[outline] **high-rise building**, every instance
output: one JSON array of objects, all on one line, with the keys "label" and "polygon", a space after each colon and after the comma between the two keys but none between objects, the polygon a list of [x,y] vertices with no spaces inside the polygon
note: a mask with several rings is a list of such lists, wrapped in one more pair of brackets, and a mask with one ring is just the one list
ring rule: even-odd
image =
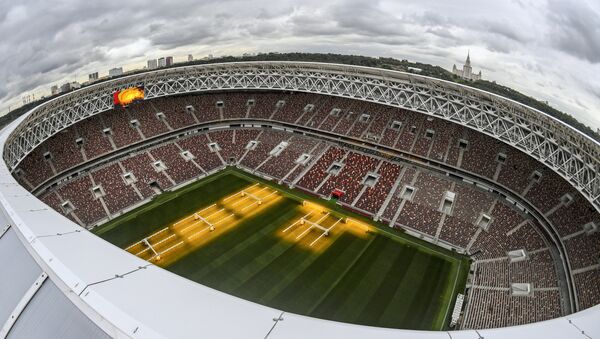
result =
[{"label": "high-rise building", "polygon": [[470,53],[468,53],[463,69],[458,69],[455,64],[453,66],[452,73],[459,76],[460,77],[467,80],[481,80],[482,76],[482,74],[480,70],[477,74],[473,72],[471,65],[470,57]]},{"label": "high-rise building", "polygon": [[152,69],[156,69],[158,66],[157,61],[156,59],[152,59],[147,61],[147,69],[152,70]]},{"label": "high-rise building", "polygon": [[122,75],[123,73],[123,68],[121,67],[117,67],[119,68],[113,68],[109,70],[109,77],[113,77]]},{"label": "high-rise building", "polygon": [[173,65],[173,57],[171,56],[167,56],[166,59],[166,66],[168,67]]},{"label": "high-rise building", "polygon": [[93,72],[95,73],[90,73],[88,76],[88,81],[90,81],[91,82],[99,79],[99,73],[97,72]]},{"label": "high-rise building", "polygon": [[187,62],[188,61],[189,62],[193,61],[193,55],[192,54],[188,54]]},{"label": "high-rise building", "polygon": [[65,93],[70,91],[73,90],[81,88],[81,84],[78,82],[74,81],[72,82],[68,82],[60,86],[60,93]]},{"label": "high-rise building", "polygon": [[27,94],[29,95],[26,95],[22,96],[22,100],[23,104],[24,105],[28,104],[34,101],[35,99],[35,97],[31,95]]},{"label": "high-rise building", "polygon": [[57,85],[53,85],[51,88],[51,95],[56,95],[60,93],[59,88]]},{"label": "high-rise building", "polygon": [[162,57],[158,59],[158,65],[159,69],[161,67],[165,67],[166,65],[165,59],[166,58]]},{"label": "high-rise building", "polygon": [[71,90],[70,83],[66,83],[60,86],[60,93],[70,92],[69,91]]}]

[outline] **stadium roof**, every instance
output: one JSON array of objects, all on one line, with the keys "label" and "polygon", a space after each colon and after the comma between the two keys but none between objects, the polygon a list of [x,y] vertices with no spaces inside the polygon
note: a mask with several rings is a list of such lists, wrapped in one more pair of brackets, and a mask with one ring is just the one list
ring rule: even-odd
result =
[{"label": "stadium roof", "polygon": [[[5,258],[0,265],[0,276],[11,278],[0,280],[0,322],[4,323],[0,335],[10,338],[42,336],[47,337],[87,337],[91,338],[118,337],[151,338],[196,337],[203,335],[213,337],[230,338],[354,338],[483,338],[600,338],[600,305],[568,316],[538,323],[499,329],[431,332],[389,329],[347,324],[286,313],[226,294],[185,279],[142,260],[93,235],[50,208],[17,183],[5,161],[0,161],[0,225],[11,225],[7,227],[0,226],[0,258]],[[5,144],[9,136],[24,120],[29,119],[26,114],[0,132],[0,144],[6,152]]]}]

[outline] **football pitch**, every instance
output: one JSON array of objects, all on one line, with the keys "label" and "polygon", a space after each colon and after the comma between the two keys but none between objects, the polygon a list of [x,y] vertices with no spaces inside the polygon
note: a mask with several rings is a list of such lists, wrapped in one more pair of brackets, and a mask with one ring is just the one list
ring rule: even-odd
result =
[{"label": "football pitch", "polygon": [[189,279],[235,296],[290,312],[326,319],[365,325],[407,329],[440,330],[447,329],[456,294],[464,292],[469,266],[467,258],[422,241],[343,209],[332,201],[326,201],[269,182],[236,169],[230,168],[177,190],[160,195],[148,203],[93,230],[97,235],[139,257]]}]

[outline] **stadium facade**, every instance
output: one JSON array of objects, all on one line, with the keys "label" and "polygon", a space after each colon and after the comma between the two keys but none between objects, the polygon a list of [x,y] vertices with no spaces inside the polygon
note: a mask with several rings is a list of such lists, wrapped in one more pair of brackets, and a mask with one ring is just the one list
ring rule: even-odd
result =
[{"label": "stadium facade", "polygon": [[2,206],[0,238],[0,257],[4,258],[0,268],[1,281],[0,322],[4,322],[0,335],[10,338],[61,337],[65,338],[96,337],[180,338],[196,336],[270,338],[310,337],[479,338],[527,337],[532,338],[600,338],[600,305],[578,312],[577,294],[569,278],[571,269],[559,237],[552,238],[562,255],[569,302],[569,315],[546,321],[520,326],[492,329],[432,332],[397,330],[344,324],[282,312],[218,292],[180,277],[129,254],[92,234],[43,203],[18,182],[13,175],[21,162],[38,146],[61,131],[89,117],[113,109],[113,92],[132,87],[144,87],[146,99],[196,92],[250,90],[293,91],[349,98],[405,109],[459,124],[506,143],[538,160],[572,185],[596,210],[600,212],[600,145],[581,133],[548,115],[499,96],[445,81],[399,72],[345,65],[291,62],[248,62],[182,67],[149,72],[104,82],[72,92],[41,105],[12,123],[2,131],[3,160],[0,166],[0,202]]}]

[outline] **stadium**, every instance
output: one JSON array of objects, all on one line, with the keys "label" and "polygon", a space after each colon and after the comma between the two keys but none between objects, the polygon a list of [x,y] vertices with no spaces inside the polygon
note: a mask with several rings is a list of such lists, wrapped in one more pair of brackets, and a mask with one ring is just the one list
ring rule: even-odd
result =
[{"label": "stadium", "polygon": [[599,338],[600,294],[600,145],[591,138],[547,114],[498,95],[448,81],[393,70],[317,62],[263,61],[205,64],[155,70],[108,80],[60,96],[34,108],[2,130],[0,258],[1,285],[5,295],[0,305],[3,337],[124,338],[246,337],[251,338],[388,338]]}]

